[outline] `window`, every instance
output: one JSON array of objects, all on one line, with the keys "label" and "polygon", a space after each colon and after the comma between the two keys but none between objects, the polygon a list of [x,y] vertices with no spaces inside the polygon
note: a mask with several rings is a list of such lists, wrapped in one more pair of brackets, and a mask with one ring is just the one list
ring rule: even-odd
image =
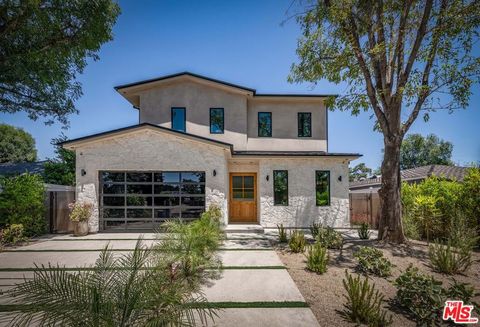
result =
[{"label": "window", "polygon": [[210,108],[210,133],[213,134],[223,134],[224,132],[224,108]]},{"label": "window", "polygon": [[182,132],[186,132],[186,109],[184,108],[172,108],[171,111],[171,125],[173,130],[182,131]]},{"label": "window", "polygon": [[288,206],[288,171],[286,170],[274,170],[273,172],[274,186],[274,205],[279,205]]},{"label": "window", "polygon": [[100,175],[101,205],[100,214],[103,229],[152,229],[165,219],[176,218],[187,220],[198,218],[205,209],[205,172],[194,171],[188,172],[171,171],[167,172],[112,172],[102,171]]},{"label": "window", "polygon": [[298,115],[298,137],[311,137],[311,113],[305,112],[299,112]]},{"label": "window", "polygon": [[253,201],[255,197],[255,188],[254,186],[255,180],[254,176],[245,176],[232,176],[232,197],[237,201]]},{"label": "window", "polygon": [[330,204],[330,172],[328,171],[317,171],[315,172],[316,176],[316,205],[319,206],[329,206]]},{"label": "window", "polygon": [[272,135],[272,113],[270,112],[259,112],[258,115],[258,136],[261,137],[271,137]]}]

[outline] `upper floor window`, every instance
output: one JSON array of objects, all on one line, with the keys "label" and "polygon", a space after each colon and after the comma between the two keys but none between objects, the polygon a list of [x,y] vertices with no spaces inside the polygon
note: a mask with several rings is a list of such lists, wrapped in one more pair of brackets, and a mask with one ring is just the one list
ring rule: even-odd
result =
[{"label": "upper floor window", "polygon": [[271,137],[272,135],[272,113],[270,112],[259,112],[258,115],[258,136],[261,137]]},{"label": "upper floor window", "polygon": [[316,171],[315,173],[316,185],[316,205],[319,206],[329,206],[330,204],[330,171]]},{"label": "upper floor window", "polygon": [[172,108],[171,111],[171,125],[173,130],[181,131],[182,132],[186,132],[186,109],[184,108],[180,108],[176,107],[178,108]]},{"label": "upper floor window", "polygon": [[213,134],[223,134],[224,132],[224,108],[210,108],[210,133]]},{"label": "upper floor window", "polygon": [[307,112],[299,112],[298,115],[298,137],[311,137],[311,113]]},{"label": "upper floor window", "polygon": [[274,187],[274,205],[279,205],[288,206],[288,171],[286,170],[275,170],[273,171]]}]

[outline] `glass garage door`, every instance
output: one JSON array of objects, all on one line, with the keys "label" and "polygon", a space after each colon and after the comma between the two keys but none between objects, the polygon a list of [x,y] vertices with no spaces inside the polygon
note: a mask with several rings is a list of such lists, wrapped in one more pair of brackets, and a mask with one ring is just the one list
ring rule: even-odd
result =
[{"label": "glass garage door", "polygon": [[99,173],[100,185],[100,222],[102,230],[127,230],[152,229],[167,219],[175,218],[187,221],[198,218],[205,209],[205,172],[196,171],[188,172],[169,171],[165,172],[129,172],[103,171]]}]

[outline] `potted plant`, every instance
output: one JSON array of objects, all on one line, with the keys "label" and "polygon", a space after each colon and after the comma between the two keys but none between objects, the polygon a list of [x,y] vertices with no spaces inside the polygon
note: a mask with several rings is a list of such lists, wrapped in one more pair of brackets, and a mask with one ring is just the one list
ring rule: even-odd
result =
[{"label": "potted plant", "polygon": [[88,234],[89,229],[88,225],[88,221],[92,213],[93,209],[93,204],[86,202],[75,202],[70,204],[69,203],[70,213],[70,217],[69,215],[70,220],[74,223],[74,236],[84,236]]}]

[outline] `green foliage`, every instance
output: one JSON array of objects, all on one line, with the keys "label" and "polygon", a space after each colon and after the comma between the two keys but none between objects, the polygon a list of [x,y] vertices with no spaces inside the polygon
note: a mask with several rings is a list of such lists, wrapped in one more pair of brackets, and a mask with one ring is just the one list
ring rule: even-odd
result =
[{"label": "green foliage", "polygon": [[293,231],[295,232],[290,233],[289,243],[289,247],[292,252],[297,253],[304,252],[306,244],[306,240],[303,232],[302,232],[298,230]]},{"label": "green foliage", "polygon": [[315,243],[307,247],[307,252],[306,256],[307,262],[307,269],[316,273],[321,274],[325,273],[327,270],[327,266],[329,258],[328,252],[326,248],[317,243]]},{"label": "green foliage", "polygon": [[70,221],[75,222],[81,222],[88,221],[92,214],[93,210],[93,205],[92,203],[84,202],[78,203],[80,202],[73,202],[75,203],[70,203],[68,206],[70,210],[70,214],[69,217]]},{"label": "green foliage", "polygon": [[438,281],[432,276],[426,275],[421,273],[415,268],[411,266],[396,279],[394,283],[397,289],[396,299],[401,306],[406,309],[413,319],[420,325],[432,326],[439,318],[439,314],[443,308],[444,302],[444,291],[442,287],[442,282]]},{"label": "green foliage", "polygon": [[372,169],[366,166],[365,163],[360,163],[355,166],[349,169],[349,181],[351,182],[360,180],[366,178],[372,173]]},{"label": "green foliage", "polygon": [[480,315],[480,308],[478,304],[471,299],[476,296],[475,292],[475,288],[473,286],[466,283],[457,282],[454,278],[453,282],[448,289],[445,290],[446,299],[455,300],[460,300],[464,302],[464,304],[473,305],[476,312]]},{"label": "green foliage", "polygon": [[277,224],[277,226],[279,237],[279,242],[282,243],[286,243],[288,241],[287,237],[287,233],[285,228],[284,228],[283,224]]},{"label": "green foliage", "polygon": [[310,227],[310,229],[309,227],[312,237],[316,238],[315,237],[317,236],[320,229],[322,227],[320,223],[315,223],[314,221]]},{"label": "green foliage", "polygon": [[436,206],[435,198],[431,196],[418,195],[415,199],[412,212],[412,216],[414,220],[418,222],[419,226],[422,228],[423,234],[428,242],[431,238],[431,234],[437,235],[441,232],[439,227],[438,221],[440,217],[440,212]]},{"label": "green foliage", "polygon": [[358,234],[360,239],[367,240],[370,238],[371,233],[369,230],[369,224],[365,222],[361,223],[360,227],[358,230]]},{"label": "green foliage", "polygon": [[74,103],[82,94],[80,83],[75,80],[76,76],[82,73],[88,60],[97,60],[99,51],[102,44],[112,39],[112,30],[120,11],[118,4],[111,0],[67,0],[50,2],[32,1],[1,1],[0,8],[2,14],[2,27],[0,41],[1,56],[0,61],[0,112],[14,113],[20,111],[26,112],[29,118],[35,120],[40,117],[49,117],[49,124],[55,119],[62,123],[67,124],[67,115],[76,112]]},{"label": "green foliage", "polygon": [[352,255],[358,260],[358,269],[364,273],[373,274],[381,277],[385,277],[390,276],[393,265],[387,258],[385,258],[382,251],[378,249],[371,247],[363,246]]},{"label": "green foliage", "polygon": [[75,152],[70,150],[65,149],[58,145],[61,142],[67,140],[67,139],[63,134],[58,138],[52,140],[51,144],[55,146],[55,150],[56,158],[50,159],[45,163],[44,170],[44,179],[46,183],[62,185],[75,185],[75,165],[76,161]]},{"label": "green foliage", "polygon": [[35,146],[35,141],[31,135],[20,128],[18,128],[5,124],[0,124],[0,163],[5,163],[10,162],[14,163],[21,162],[33,162],[37,160],[37,152]]},{"label": "green foliage", "polygon": [[8,226],[7,225],[4,229],[0,229],[0,246],[3,245],[16,245],[19,243],[26,241],[27,239],[24,234],[24,229],[22,224],[13,224]]},{"label": "green foliage", "polygon": [[25,235],[29,237],[45,233],[45,212],[46,208],[44,203],[45,195],[44,185],[41,177],[36,174],[27,174],[0,179],[0,189],[3,189],[0,193],[0,226],[16,224],[22,224],[25,230]]},{"label": "green foliage", "polygon": [[480,167],[476,166],[469,169],[463,181],[462,186],[461,194],[459,198],[460,200],[462,210],[465,216],[471,221],[470,225],[475,226],[476,224],[477,231],[480,227]]},{"label": "green foliage", "polygon": [[322,226],[318,229],[318,233],[316,237],[316,242],[329,249],[342,249],[343,247],[343,238],[341,234],[337,231],[331,227],[327,226],[326,227]]},{"label": "green foliage", "polygon": [[365,324],[369,326],[376,326],[380,327],[387,326],[392,324],[392,315],[387,316],[387,311],[382,308],[384,296],[379,291],[375,289],[375,284],[370,285],[367,278],[362,280],[358,274],[354,279],[345,269],[345,279],[343,279],[343,285],[348,295],[344,295],[348,303],[344,304],[345,310],[341,313],[350,321],[357,324]]},{"label": "green foliage", "polygon": [[434,134],[430,134],[424,137],[420,134],[410,134],[404,138],[401,146],[400,157],[400,168],[401,170],[435,164],[440,165],[453,165],[451,158],[453,148],[453,144],[447,141],[442,140]]},{"label": "green foliage", "polygon": [[103,250],[95,263],[93,272],[81,270],[73,272],[55,268],[60,267],[37,267],[34,272],[34,278],[17,285],[7,293],[16,303],[24,304],[16,312],[5,313],[2,319],[9,318],[11,326],[27,326],[33,321],[43,326],[57,325],[66,326],[183,326],[195,325],[194,315],[198,315],[203,323],[217,314],[213,310],[207,309],[206,300],[200,292],[176,266],[174,261],[164,260],[155,260],[154,251],[143,245],[140,238],[133,251],[116,256],[108,247]]}]

